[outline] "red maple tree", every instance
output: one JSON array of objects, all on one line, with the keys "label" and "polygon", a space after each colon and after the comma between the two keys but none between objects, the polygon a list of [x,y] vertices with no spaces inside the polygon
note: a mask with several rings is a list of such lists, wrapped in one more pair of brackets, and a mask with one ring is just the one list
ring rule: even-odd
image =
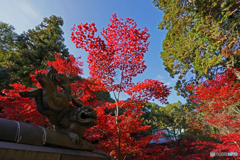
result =
[{"label": "red maple tree", "polygon": [[[94,36],[97,30],[94,23],[90,24],[81,24],[72,28],[73,32],[71,38],[76,47],[76,48],[83,49],[88,52],[88,60],[91,79],[100,81],[104,86],[107,91],[112,92],[116,101],[114,104],[107,103],[103,106],[98,106],[96,107],[98,115],[98,125],[92,128],[93,135],[89,134],[85,135],[92,140],[102,139],[98,144],[98,148],[113,155],[115,158],[124,159],[131,155],[141,155],[145,146],[149,143],[150,140],[159,138],[159,134],[155,135],[137,138],[131,136],[132,133],[138,134],[142,132],[146,132],[150,126],[142,126],[142,121],[139,116],[142,114],[141,106],[148,101],[154,98],[165,104],[166,102],[166,98],[170,93],[168,87],[161,82],[154,80],[146,80],[143,82],[138,82],[135,86],[131,79],[141,73],[146,69],[145,61],[143,60],[144,54],[148,49],[149,42],[148,41],[149,35],[146,28],[142,29],[136,29],[137,25],[132,18],[127,18],[125,22],[114,14],[110,20],[111,22],[106,29],[103,29],[101,33],[103,39],[98,36]],[[123,92],[127,93],[131,98],[127,102],[119,100],[120,94]],[[110,115],[105,115],[104,111],[106,107],[110,109],[115,109],[114,116]],[[125,112],[120,115],[118,110],[124,108]],[[118,82],[115,80],[119,78]]]}]

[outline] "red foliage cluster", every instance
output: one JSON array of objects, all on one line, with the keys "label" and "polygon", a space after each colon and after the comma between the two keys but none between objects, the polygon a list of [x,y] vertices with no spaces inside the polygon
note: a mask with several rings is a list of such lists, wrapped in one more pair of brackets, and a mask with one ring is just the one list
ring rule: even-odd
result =
[{"label": "red foliage cluster", "polygon": [[[142,32],[140,29],[136,29],[136,24],[133,19],[127,18],[125,23],[122,19],[117,19],[116,14],[114,14],[111,20],[111,24],[109,24],[107,29],[103,29],[101,33],[104,39],[103,41],[99,36],[95,38],[95,33],[97,30],[94,23],[90,24],[80,24],[77,28],[73,27],[72,29],[73,31],[71,36],[72,40],[76,45],[76,48],[84,48],[88,53],[88,59],[90,74],[92,78],[100,80],[105,86],[109,90],[124,90],[132,86],[131,79],[138,74],[142,73],[146,68],[143,58],[144,54],[148,49],[149,42],[147,41],[150,35],[147,32],[146,27]],[[117,71],[121,72],[120,78],[121,76],[120,82],[121,86],[117,85],[113,85],[114,79],[117,75]]]},{"label": "red foliage cluster", "polygon": [[198,148],[202,148],[199,145],[204,146],[208,145],[213,147],[215,149],[211,149],[215,152],[237,152],[240,156],[240,138],[239,134],[240,134],[239,130],[240,124],[239,114],[240,114],[239,110],[240,88],[240,82],[238,82],[235,73],[235,69],[228,69],[225,73],[217,75],[213,80],[203,82],[201,85],[195,86],[189,86],[185,89],[194,91],[195,95],[189,97],[201,105],[198,107],[198,111],[203,111],[206,115],[206,120],[208,123],[220,128],[227,128],[227,133],[219,135],[215,134],[211,136],[221,139],[221,143],[209,142],[198,142]]},{"label": "red foliage cluster", "polygon": [[133,98],[131,99],[137,100],[146,101],[146,102],[152,99],[152,100],[157,99],[162,103],[165,104],[167,103],[166,97],[169,96],[170,92],[169,89],[171,89],[171,87],[169,88],[162,82],[156,81],[158,80],[145,79],[144,82],[139,82],[131,88],[125,91],[125,93],[127,93]]},{"label": "red foliage cluster", "polygon": [[195,94],[190,97],[192,99],[196,102],[201,104],[197,110],[202,111],[207,114],[207,121],[211,124],[216,125],[221,127],[226,126],[232,126],[232,128],[238,128],[240,127],[240,123],[237,119],[236,114],[231,115],[229,112],[232,108],[231,106],[239,103],[240,95],[240,83],[236,81],[236,75],[232,72],[235,72],[231,69],[230,69],[225,72],[225,73],[218,75],[214,79],[210,81],[206,81],[202,84],[198,86],[190,86],[185,89],[191,90],[189,89],[194,89],[195,93]]},{"label": "red foliage cluster", "polygon": [[67,76],[72,75],[70,76],[75,76],[82,75],[83,73],[83,72],[82,68],[79,68],[83,66],[83,62],[80,62],[81,57],[76,58],[72,55],[69,56],[69,60],[67,59],[61,59],[60,56],[61,54],[56,52],[55,57],[56,60],[52,62],[50,61],[49,60],[46,64],[49,66],[51,66],[52,65],[58,72],[63,74]]},{"label": "red foliage cluster", "polygon": [[0,112],[0,117],[3,118],[10,119],[22,122],[31,122],[32,124],[44,126],[43,125],[49,124],[49,122],[46,117],[42,115],[37,111],[36,106],[36,105],[33,99],[25,99],[21,97],[20,98],[19,92],[27,91],[33,88],[27,88],[21,84],[17,83],[11,85],[9,85],[15,89],[13,90],[7,90],[5,89],[1,92],[6,95],[4,96],[0,95],[0,98],[2,103],[0,103],[0,107],[3,108],[2,112]]}]

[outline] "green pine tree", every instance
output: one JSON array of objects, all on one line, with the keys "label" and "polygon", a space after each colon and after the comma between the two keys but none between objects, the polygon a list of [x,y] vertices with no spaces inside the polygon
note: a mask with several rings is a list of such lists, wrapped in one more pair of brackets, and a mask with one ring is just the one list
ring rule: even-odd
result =
[{"label": "green pine tree", "polygon": [[19,52],[17,51],[17,47],[16,40],[18,35],[14,32],[15,28],[12,26],[8,24],[1,22],[0,23],[0,91],[4,88],[8,89],[9,88],[8,85],[10,82],[11,81],[9,73],[8,74],[7,70],[11,64],[10,56],[11,57],[15,57],[19,56]]},{"label": "green pine tree", "polygon": [[[0,58],[7,56],[7,58],[1,60],[2,66],[7,69],[7,71],[10,77],[11,81],[10,83],[20,82],[29,87],[33,85],[30,78],[30,73],[34,73],[35,70],[42,69],[47,69],[46,61],[55,61],[54,54],[57,53],[62,53],[62,58],[68,58],[69,54],[68,50],[64,44],[63,32],[60,27],[64,24],[62,18],[54,15],[48,18],[44,18],[43,22],[39,25],[34,28],[36,29],[31,29],[17,36],[13,31],[15,29],[10,26],[6,27],[5,28],[10,28],[12,29],[8,32],[12,34],[6,33],[6,29],[4,30],[4,27],[0,26],[2,30],[1,29],[1,34],[7,35],[5,39],[13,39],[14,36],[14,41],[7,43],[10,46],[5,45],[5,43],[0,42],[3,47],[4,52],[0,52]],[[15,53],[16,52],[19,54],[12,54],[12,47]],[[5,88],[8,86],[2,86]]]}]

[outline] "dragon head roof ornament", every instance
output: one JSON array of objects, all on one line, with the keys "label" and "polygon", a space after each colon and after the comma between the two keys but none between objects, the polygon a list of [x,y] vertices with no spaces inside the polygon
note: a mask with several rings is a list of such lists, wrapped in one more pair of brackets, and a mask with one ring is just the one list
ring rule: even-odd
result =
[{"label": "dragon head roof ornament", "polygon": [[[25,97],[34,97],[37,107],[38,111],[42,114],[48,117],[49,121],[56,126],[56,131],[65,134],[70,137],[75,144],[79,144],[84,133],[87,127],[88,128],[96,125],[97,123],[96,118],[97,120],[96,112],[93,108],[81,104],[80,101],[72,97],[71,90],[71,79],[64,75],[58,73],[56,69],[52,66],[50,66],[47,74],[37,73],[36,78],[43,88],[37,88],[24,92],[19,92],[20,96]],[[59,86],[63,89],[63,93],[57,92],[57,86]],[[72,106],[70,101],[72,101]]]}]

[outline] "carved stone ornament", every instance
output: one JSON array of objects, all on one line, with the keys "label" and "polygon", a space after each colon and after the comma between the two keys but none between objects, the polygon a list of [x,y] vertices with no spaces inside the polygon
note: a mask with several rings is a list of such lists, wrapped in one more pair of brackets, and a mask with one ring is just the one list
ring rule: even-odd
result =
[{"label": "carved stone ornament", "polygon": [[[37,110],[42,114],[48,117],[49,121],[56,126],[56,131],[66,135],[76,144],[80,144],[83,135],[87,127],[88,128],[97,125],[96,116],[96,111],[91,107],[86,106],[81,104],[78,100],[72,97],[71,92],[71,80],[63,74],[59,74],[54,67],[50,66],[48,71],[46,75],[39,73],[36,76],[36,78],[41,85],[43,89],[39,88],[32,89],[28,91],[24,92],[19,92],[20,96],[25,97],[34,97],[36,102]],[[63,93],[58,93],[57,89],[58,84],[63,90]],[[72,101],[73,107],[70,102],[70,101]]]}]

